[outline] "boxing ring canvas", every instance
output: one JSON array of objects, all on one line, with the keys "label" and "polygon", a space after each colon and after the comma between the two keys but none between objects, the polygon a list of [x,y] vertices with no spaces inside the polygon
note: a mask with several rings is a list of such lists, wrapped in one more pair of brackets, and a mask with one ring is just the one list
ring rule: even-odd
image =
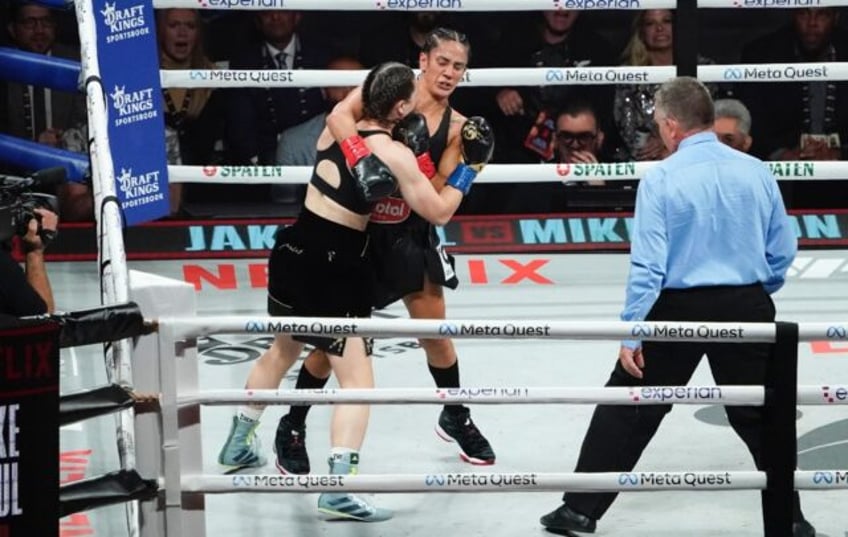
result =
[{"label": "boxing ring canvas", "polygon": [[[559,504],[557,492],[465,493],[373,494],[378,505],[394,509],[396,518],[384,523],[325,522],[316,510],[317,494],[218,494],[206,496],[208,536],[428,536],[436,535],[493,536],[546,535],[537,518]],[[471,405],[473,418],[494,447],[498,458],[494,467],[473,467],[462,462],[454,445],[443,442],[433,431],[440,409],[435,405],[374,405],[362,455],[361,473],[572,472],[593,405]],[[448,319],[617,320],[623,301],[629,259],[625,254],[458,255],[459,290],[447,291]],[[603,386],[614,364],[619,346],[611,341],[457,339],[462,386]],[[660,536],[762,536],[759,491],[623,493],[599,524],[597,535]],[[748,451],[726,423],[722,406],[678,405],[668,416],[637,466],[636,471],[754,470]],[[265,294],[261,278],[265,260],[223,260],[130,262],[130,268],[195,283],[198,315],[264,314]],[[806,250],[799,252],[786,285],[775,297],[779,320],[830,321],[848,318],[848,250]],[[797,426],[800,470],[848,468],[848,418],[841,406],[799,406]],[[63,428],[61,472],[66,481],[101,473],[118,467],[113,417],[107,416]],[[251,365],[268,342],[268,336],[214,336],[198,341],[201,389],[241,388]],[[413,339],[379,339],[375,345],[375,371],[377,387],[433,388],[423,352]],[[58,309],[70,310],[98,304],[99,286],[95,263],[51,263],[49,267]],[[844,383],[848,375],[848,343],[802,343],[799,352],[799,384]],[[801,492],[804,513],[822,536],[848,537],[848,499],[844,490]],[[99,346],[63,350],[62,393],[106,383]],[[62,521],[63,535],[126,536],[123,505],[78,514]],[[204,473],[220,473],[216,458],[230,425],[231,407],[202,407]],[[314,473],[326,473],[330,406],[314,406],[307,421],[307,444]],[[255,473],[274,473],[272,446],[276,424],[285,407],[268,407],[258,433],[270,463]],[[689,384],[714,385],[704,361]],[[395,304],[377,315],[406,317],[403,306]],[[282,388],[293,388],[297,368],[292,369]]]}]

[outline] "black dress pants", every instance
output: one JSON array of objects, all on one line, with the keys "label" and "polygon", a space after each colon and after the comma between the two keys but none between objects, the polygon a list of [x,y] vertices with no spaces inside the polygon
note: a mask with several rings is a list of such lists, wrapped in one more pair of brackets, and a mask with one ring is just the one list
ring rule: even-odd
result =
[{"label": "black dress pants", "polygon": [[[645,365],[642,379],[633,378],[617,361],[607,386],[621,387],[687,384],[704,354],[708,357],[710,368],[717,385],[763,385],[773,345],[762,343],[741,344],[736,343],[658,342],[644,341],[643,346]],[[595,410],[583,442],[575,472],[631,472],[672,405],[646,405],[642,406],[598,405]],[[775,318],[774,304],[760,284],[744,286],[719,286],[663,291],[645,319],[652,321],[767,322],[773,322]],[[725,406],[730,424],[746,445],[752,455],[757,468],[761,470],[762,407],[742,406]],[[569,507],[593,519],[600,519],[616,498],[617,493],[566,493],[563,498]],[[795,520],[801,520],[798,497],[796,492]],[[697,461],[693,460],[692,468],[697,468]]]}]

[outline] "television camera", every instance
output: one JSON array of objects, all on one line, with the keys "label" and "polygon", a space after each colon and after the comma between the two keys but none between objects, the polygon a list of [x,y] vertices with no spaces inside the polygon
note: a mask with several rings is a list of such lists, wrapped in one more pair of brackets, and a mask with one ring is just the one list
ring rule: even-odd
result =
[{"label": "television camera", "polygon": [[[67,170],[63,167],[54,167],[39,171],[27,177],[19,177],[4,175],[0,175],[0,242],[5,242],[15,235],[22,236],[26,235],[29,221],[34,218],[40,221],[40,217],[34,210],[38,208],[44,208],[58,214],[58,202],[56,196],[33,191],[34,188],[50,187],[64,183],[67,177]],[[40,229],[39,234],[45,246],[55,237],[55,231]]]}]

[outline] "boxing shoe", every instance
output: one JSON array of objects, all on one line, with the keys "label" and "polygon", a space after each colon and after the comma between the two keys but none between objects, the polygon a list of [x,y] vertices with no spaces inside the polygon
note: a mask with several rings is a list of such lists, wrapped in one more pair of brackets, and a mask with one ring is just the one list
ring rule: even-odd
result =
[{"label": "boxing shoe", "polygon": [[219,464],[225,467],[225,472],[229,473],[248,468],[260,467],[266,465],[266,459],[261,453],[261,445],[255,432],[260,422],[240,415],[233,415],[231,429],[218,457]]},{"label": "boxing shoe", "polygon": [[[368,522],[378,522],[388,520],[393,517],[393,511],[377,507],[357,495],[346,493],[322,493],[318,500],[318,510],[332,519],[347,519]],[[331,475],[356,475],[358,471],[359,456],[355,451],[345,453],[333,453],[328,461]]]},{"label": "boxing shoe", "polygon": [[540,522],[548,532],[561,535],[574,536],[571,532],[586,533],[594,533],[596,528],[596,521],[569,508],[566,504],[563,504],[555,510],[541,517]]},{"label": "boxing shoe", "polygon": [[282,474],[297,474],[301,475],[310,473],[310,463],[305,443],[306,439],[305,424],[298,426],[293,425],[287,415],[280,418],[275,438],[274,449],[276,456],[276,467]]},{"label": "boxing shoe", "polygon": [[807,520],[803,519],[793,523],[793,537],[816,537],[816,530]]},{"label": "boxing shoe", "polygon": [[[594,533],[596,528],[596,520],[592,519],[569,508],[566,504],[563,504],[555,510],[541,517],[540,522],[548,532],[560,535],[564,535],[574,537],[574,533]],[[815,528],[807,521],[803,519],[801,521],[793,523],[793,537],[815,537],[816,533]]]},{"label": "boxing shoe", "polygon": [[463,460],[473,465],[492,465],[495,461],[495,455],[488,440],[481,433],[470,417],[470,410],[464,406],[457,411],[449,411],[443,408],[435,429],[437,435],[447,442],[456,442],[460,448],[460,455]]}]

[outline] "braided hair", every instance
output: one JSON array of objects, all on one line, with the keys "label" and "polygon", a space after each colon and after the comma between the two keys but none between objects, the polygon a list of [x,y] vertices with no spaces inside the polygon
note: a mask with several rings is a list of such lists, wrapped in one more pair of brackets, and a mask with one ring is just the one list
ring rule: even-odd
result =
[{"label": "braided hair", "polygon": [[368,74],[362,87],[363,112],[364,118],[386,123],[394,105],[399,101],[411,99],[415,85],[415,75],[411,68],[403,64],[395,62],[385,62],[373,68]]},{"label": "braided hair", "polygon": [[443,27],[437,27],[426,35],[424,43],[421,49],[423,53],[428,54],[434,49],[438,47],[443,41],[454,41],[464,46],[470,59],[470,42],[465,34],[456,30]]}]

